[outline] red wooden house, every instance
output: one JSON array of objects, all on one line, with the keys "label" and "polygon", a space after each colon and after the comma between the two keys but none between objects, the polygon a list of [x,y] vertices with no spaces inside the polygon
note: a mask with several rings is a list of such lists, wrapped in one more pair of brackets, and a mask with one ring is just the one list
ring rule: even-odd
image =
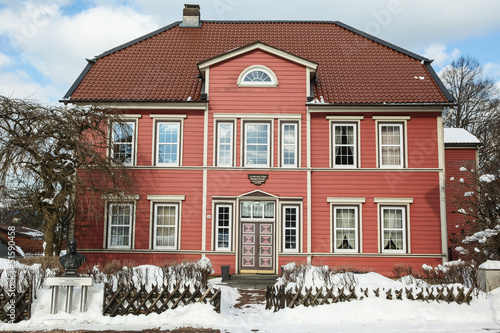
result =
[{"label": "red wooden house", "polygon": [[171,260],[210,258],[217,273],[220,265],[231,265],[231,273],[278,272],[280,266],[290,262],[337,266],[350,265],[389,274],[396,263],[437,265],[448,259],[445,183],[445,154],[441,110],[454,102],[430,65],[430,60],[338,22],[244,21],[200,21],[199,7],[186,5],[183,22],[177,22],[93,58],[65,96],[63,102],[84,105],[92,104],[120,109],[127,118],[126,125],[112,125],[111,139],[114,145],[110,154],[127,162],[138,180],[135,195],[99,198],[104,218],[98,223],[90,222],[83,212],[75,219],[79,248],[90,260],[129,259],[141,263],[159,263]]}]

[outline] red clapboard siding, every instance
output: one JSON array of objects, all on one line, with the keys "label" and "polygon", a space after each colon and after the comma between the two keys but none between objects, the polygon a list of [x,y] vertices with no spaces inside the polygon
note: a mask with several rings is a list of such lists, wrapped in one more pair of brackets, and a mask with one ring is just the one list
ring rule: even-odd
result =
[{"label": "red clapboard siding", "polygon": [[[426,113],[422,114],[410,113],[410,120],[407,121],[407,127],[408,131],[407,136],[408,155],[408,168],[438,168],[437,114],[433,113]],[[327,168],[330,166],[331,133],[327,116],[334,114],[316,113],[311,116],[311,159],[312,167]],[[377,133],[376,122],[372,120],[373,113],[358,113],[364,117],[360,122],[360,166],[363,168],[375,168],[377,164],[377,149],[376,145],[377,139]],[[344,116],[348,114],[335,114],[335,116]]]},{"label": "red clapboard siding", "polygon": [[312,252],[331,252],[331,228],[330,205],[327,201],[327,197],[366,197],[366,203],[361,205],[362,213],[362,223],[363,253],[378,253],[378,246],[377,205],[373,202],[375,197],[397,198],[413,198],[414,202],[410,206],[410,236],[412,253],[423,253],[434,254],[441,253],[440,218],[438,172],[414,172],[410,173],[402,172],[314,172],[312,176],[312,235],[313,241]]},{"label": "red clapboard siding", "polygon": [[[307,84],[305,67],[260,50],[256,50],[210,67],[210,79],[209,96],[210,104],[209,127],[208,132],[210,137],[208,151],[208,160],[211,165],[214,160],[214,144],[216,144],[214,132],[214,120],[213,113],[245,113],[302,114],[301,140],[301,165],[305,166],[306,146],[306,110],[304,106]],[[274,71],[278,79],[278,87],[237,87],[238,76],[248,67],[256,64],[262,64]],[[272,166],[278,166],[279,146],[278,134],[279,130],[279,121],[274,118],[273,139],[272,137],[274,155]],[[242,120],[238,119],[235,127],[236,133],[236,166],[241,166],[241,140]]]}]

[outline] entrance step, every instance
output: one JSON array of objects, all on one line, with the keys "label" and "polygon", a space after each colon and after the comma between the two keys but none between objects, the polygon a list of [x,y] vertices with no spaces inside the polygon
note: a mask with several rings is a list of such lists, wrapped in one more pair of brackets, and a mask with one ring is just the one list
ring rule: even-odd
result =
[{"label": "entrance step", "polygon": [[229,281],[227,282],[228,286],[235,288],[242,289],[256,289],[265,290],[268,285],[274,285],[280,275],[268,274],[232,274]]}]

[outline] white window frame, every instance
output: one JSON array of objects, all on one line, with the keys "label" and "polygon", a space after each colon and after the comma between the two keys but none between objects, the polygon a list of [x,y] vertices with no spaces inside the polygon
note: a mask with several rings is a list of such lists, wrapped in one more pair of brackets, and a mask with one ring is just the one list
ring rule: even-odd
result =
[{"label": "white window frame", "polygon": [[[377,168],[392,169],[399,169],[408,167],[408,129],[407,122],[412,118],[409,116],[372,116],[372,118],[376,123],[376,140],[377,158],[376,160]],[[382,165],[381,132],[381,126],[387,125],[388,126],[392,126],[396,124],[400,124],[402,126],[401,131],[401,165]]]},{"label": "white window frame", "polygon": [[[181,166],[181,161],[182,139],[182,121],[157,120],[155,124],[155,165],[160,166]],[[159,163],[159,148],[160,144],[159,139],[160,141],[159,129],[161,124],[174,124],[178,126],[178,135],[176,144],[177,146],[176,159],[176,163]]]},{"label": "white window frame", "polygon": [[[327,201],[330,205],[330,248],[331,252],[336,253],[348,252],[353,253],[363,253],[363,236],[362,232],[363,228],[363,217],[362,204],[366,203],[366,197],[327,197]],[[356,207],[357,211],[357,223],[356,225],[357,231],[356,235],[357,239],[356,250],[352,250],[336,249],[336,242],[335,213],[335,207]]]},{"label": "white window frame", "polygon": [[[179,228],[179,213],[180,205],[176,203],[156,202],[153,205],[153,249],[178,250]],[[175,235],[174,240],[174,245],[168,246],[160,246],[156,244],[156,240],[158,228],[157,221],[157,212],[158,214],[157,207],[174,207],[175,211],[175,215],[174,234]]]},{"label": "white window frame", "polygon": [[[272,130],[273,122],[249,122],[243,121],[243,142],[242,142],[244,153],[244,159],[243,157],[245,167],[257,168],[262,167],[272,167],[272,156],[271,151],[273,146],[272,139]],[[247,156],[248,150],[247,138],[248,136],[248,127],[251,125],[266,125],[268,129],[267,134],[267,164],[248,164]]]},{"label": "white window frame", "polygon": [[[147,195],[147,200],[150,201],[150,228],[149,233],[150,237],[149,248],[151,249],[155,249],[176,250],[181,248],[181,241],[182,219],[182,203],[185,199],[185,195]],[[156,239],[156,211],[155,204],[174,204],[178,206],[177,210],[176,231],[176,248],[164,247],[155,247]]]},{"label": "white window frame", "polygon": [[[226,167],[230,167],[234,166],[234,130],[235,126],[233,121],[220,121],[216,122],[217,126],[216,139],[217,137],[216,150],[216,164],[217,166]],[[231,126],[231,130],[230,137],[231,141],[229,144],[225,143],[225,145],[229,145],[230,147],[230,160],[229,164],[222,164],[220,161],[220,156],[221,148],[220,150],[221,145],[220,141],[221,125],[229,125]]]},{"label": "white window frame", "polygon": [[[225,203],[215,203],[214,208],[215,206],[214,213],[214,226],[215,231],[214,233],[215,237],[214,242],[214,246],[216,251],[232,251],[232,238],[233,226],[232,228],[233,222],[233,205]],[[229,208],[229,222],[227,227],[223,227],[219,226],[219,208]],[[219,235],[219,229],[228,229],[229,240],[228,238],[228,247],[219,247],[218,239]]]},{"label": "white window frame", "polygon": [[[338,205],[334,205],[332,209],[333,217],[332,215],[333,227],[333,237],[332,252],[337,253],[358,253],[360,248],[359,241],[360,238],[359,235],[360,230],[359,227],[360,222],[359,217],[359,211],[360,207],[357,205],[344,205],[346,206]],[[338,209],[353,209],[355,214],[355,224],[354,228],[338,228],[344,230],[350,230],[354,229],[355,233],[355,246],[351,249],[338,249],[337,246],[337,213],[336,215]]]},{"label": "white window frame", "polygon": [[[241,87],[278,87],[278,81],[277,77],[273,71],[269,68],[265,66],[261,65],[253,65],[244,69],[240,74],[237,81],[237,85]],[[270,78],[272,82],[265,82],[253,81],[249,82],[244,80],[247,75],[255,71],[261,71],[267,74]]]},{"label": "white window frame", "polygon": [[[106,227],[107,233],[107,249],[133,249],[133,237],[132,237],[134,229],[135,221],[135,204],[130,202],[111,202],[107,204],[107,229]],[[129,245],[112,245],[112,230],[113,226],[125,226],[123,225],[112,225],[112,214],[114,206],[128,206],[130,210],[129,232],[128,233]]]},{"label": "white window frame", "polygon": [[[408,238],[407,231],[407,210],[406,206],[380,205],[379,209],[380,219],[380,248],[383,253],[407,253],[407,236]],[[402,229],[388,229],[391,230],[401,230],[402,234],[403,248],[399,250],[397,249],[385,249],[384,231],[387,229],[384,226],[384,221],[385,211],[390,209],[395,210],[402,210]]]},{"label": "white window frame", "polygon": [[[299,232],[300,228],[300,206],[296,204],[283,204],[282,207],[282,216],[281,214],[282,220],[282,251],[288,253],[298,253],[300,245],[300,236]],[[296,224],[295,228],[287,228],[285,219],[286,215],[285,213],[286,209],[291,209],[289,208],[295,209],[296,219]],[[284,246],[286,246],[286,230],[295,230],[295,238],[296,249],[288,249]]]},{"label": "white window frame", "polygon": [[[364,116],[326,116],[326,119],[329,120],[329,151],[330,157],[329,162],[330,168],[336,168],[340,169],[343,168],[350,169],[357,168],[361,168],[361,158],[360,141],[361,143],[360,135],[361,129],[360,131],[361,122],[364,118]],[[354,166],[346,165],[335,165],[335,137],[334,125],[343,125],[345,124],[350,125],[355,125],[355,147]]]},{"label": "white window frame", "polygon": [[[131,143],[126,143],[127,145],[131,145],[131,162],[124,162],[123,165],[128,166],[132,166],[136,165],[136,161],[137,159],[136,155],[137,137],[137,120],[126,120],[122,122],[116,121],[110,121],[109,132],[110,148],[109,155],[113,160],[115,151],[114,149],[115,141],[114,142],[115,125],[121,125],[128,124],[126,125],[133,124],[132,135],[132,139]],[[125,145],[125,143],[115,143],[121,145]],[[126,117],[129,118],[131,117]]]},{"label": "white window frame", "polygon": [[[379,162],[381,168],[404,168],[404,158],[405,154],[404,147],[404,127],[402,123],[388,123],[382,122],[378,124],[378,133],[379,139],[378,137],[379,151]],[[383,127],[394,127],[399,128],[399,139],[400,143],[397,145],[383,145],[382,140],[383,131],[382,130]],[[383,147],[396,147],[400,149],[400,154],[399,158],[400,162],[399,164],[383,164]]]},{"label": "white window frame", "polygon": [[[280,153],[281,161],[281,167],[286,167],[295,168],[298,166],[299,156],[299,148],[298,150],[299,142],[299,125],[297,122],[285,121],[281,121],[280,133],[281,149],[281,155]],[[290,126],[291,124],[294,128],[294,134],[295,142],[293,143],[295,160],[293,164],[285,164],[285,146],[292,146],[292,144],[285,144],[284,135],[284,130],[285,126]]]},{"label": "white window frame", "polygon": [[[346,123],[338,122],[332,122],[331,126],[332,126],[331,130],[332,136],[331,140],[332,144],[332,159],[331,163],[333,168],[357,168],[358,162],[358,138],[357,131],[358,123],[352,123],[344,122]],[[336,149],[337,145],[335,142],[335,131],[337,126],[353,126],[353,133],[354,143],[352,144],[353,152],[353,165],[336,164]],[[338,146],[345,147],[352,145],[342,144]]]}]

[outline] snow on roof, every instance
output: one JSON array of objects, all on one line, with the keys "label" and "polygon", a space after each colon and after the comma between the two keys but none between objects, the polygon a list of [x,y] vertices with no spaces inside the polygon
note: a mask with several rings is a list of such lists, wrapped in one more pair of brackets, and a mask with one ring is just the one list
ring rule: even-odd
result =
[{"label": "snow on roof", "polygon": [[472,134],[466,130],[462,128],[445,128],[444,131],[444,140],[445,144],[455,144],[459,143],[474,144],[481,144],[480,140]]}]

